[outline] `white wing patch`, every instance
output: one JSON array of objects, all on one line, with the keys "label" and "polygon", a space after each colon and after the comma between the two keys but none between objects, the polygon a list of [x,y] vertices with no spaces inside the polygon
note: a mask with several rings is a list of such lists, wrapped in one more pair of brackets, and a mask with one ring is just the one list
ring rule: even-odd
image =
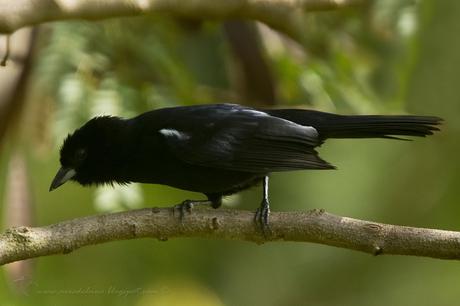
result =
[{"label": "white wing patch", "polygon": [[165,129],[167,128],[163,129],[159,130],[160,131],[158,132],[166,137],[171,137],[176,138],[182,140],[186,140],[190,139],[190,136],[187,134],[174,129]]}]

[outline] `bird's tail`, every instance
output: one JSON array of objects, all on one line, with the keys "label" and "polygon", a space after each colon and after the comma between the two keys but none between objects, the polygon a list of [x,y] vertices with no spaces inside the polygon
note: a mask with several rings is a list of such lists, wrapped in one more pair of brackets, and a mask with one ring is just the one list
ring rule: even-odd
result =
[{"label": "bird's tail", "polygon": [[317,129],[321,139],[334,138],[381,138],[404,139],[397,136],[414,136],[423,137],[430,135],[439,130],[437,126],[441,123],[442,119],[434,116],[392,115],[340,115],[329,113],[310,110],[283,109],[265,111],[273,116],[279,117],[305,126],[312,126]]}]

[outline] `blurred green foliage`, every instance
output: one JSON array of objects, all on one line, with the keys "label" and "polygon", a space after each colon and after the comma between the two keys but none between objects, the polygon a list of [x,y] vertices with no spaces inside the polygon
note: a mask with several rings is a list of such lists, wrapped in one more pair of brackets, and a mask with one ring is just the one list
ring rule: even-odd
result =
[{"label": "blurred green foliage", "polygon": [[[306,19],[304,41],[295,42],[259,25],[260,37],[276,82],[279,106],[304,107],[347,113],[385,113],[406,112],[437,115],[447,119],[442,132],[431,138],[408,142],[381,140],[331,141],[320,150],[325,159],[339,166],[339,171],[274,174],[271,181],[271,199],[273,210],[303,210],[320,207],[337,214],[389,223],[458,230],[460,213],[457,188],[460,182],[458,157],[460,145],[457,139],[460,93],[456,84],[460,61],[460,1],[377,1],[368,8],[309,14]],[[237,241],[212,241],[197,239],[182,239],[165,242],[145,240],[119,242],[84,248],[68,255],[45,257],[36,260],[34,273],[24,279],[10,280],[5,273],[0,280],[0,301],[5,305],[229,305],[457,305],[459,263],[420,258],[382,256],[377,258],[351,251],[311,244],[275,243],[259,246]],[[58,165],[58,147],[64,136],[94,115],[107,114],[130,116],[154,108],[187,104],[244,101],[235,85],[235,63],[220,23],[186,20],[163,16],[113,19],[100,22],[63,22],[47,26],[42,34],[33,77],[28,114],[21,149],[27,151],[38,226],[80,216],[142,206],[170,205],[201,196],[162,186],[141,186],[125,189],[94,190],[70,184],[55,192],[47,193],[48,185]],[[255,209],[261,199],[258,188],[242,193],[238,208]],[[12,144],[7,144],[1,157],[0,198],[4,198],[5,170]],[[33,130],[34,122],[42,120],[47,107],[52,110],[43,129]],[[16,292],[14,283],[22,283],[25,289]],[[52,137],[36,136],[46,132]]]}]

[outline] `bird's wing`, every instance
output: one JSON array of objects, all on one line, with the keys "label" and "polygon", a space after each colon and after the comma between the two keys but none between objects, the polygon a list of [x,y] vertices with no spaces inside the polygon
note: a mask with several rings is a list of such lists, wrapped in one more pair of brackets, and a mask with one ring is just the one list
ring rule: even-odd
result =
[{"label": "bird's wing", "polygon": [[169,126],[160,130],[172,154],[184,161],[191,164],[215,168],[247,172],[262,173],[303,169],[330,169],[334,167],[320,158],[314,148],[320,144],[317,131],[312,127],[298,125],[290,121],[271,116],[263,112],[231,105],[219,105],[212,109],[204,109],[205,113],[198,111],[188,113],[186,119],[171,121]]}]

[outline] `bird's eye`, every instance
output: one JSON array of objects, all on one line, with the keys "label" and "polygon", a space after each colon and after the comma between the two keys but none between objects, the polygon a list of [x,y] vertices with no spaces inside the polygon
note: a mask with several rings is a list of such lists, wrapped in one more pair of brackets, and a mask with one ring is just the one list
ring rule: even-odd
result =
[{"label": "bird's eye", "polygon": [[84,160],[85,159],[87,155],[87,151],[86,150],[81,148],[82,149],[78,149],[75,153],[75,160],[80,162]]}]

